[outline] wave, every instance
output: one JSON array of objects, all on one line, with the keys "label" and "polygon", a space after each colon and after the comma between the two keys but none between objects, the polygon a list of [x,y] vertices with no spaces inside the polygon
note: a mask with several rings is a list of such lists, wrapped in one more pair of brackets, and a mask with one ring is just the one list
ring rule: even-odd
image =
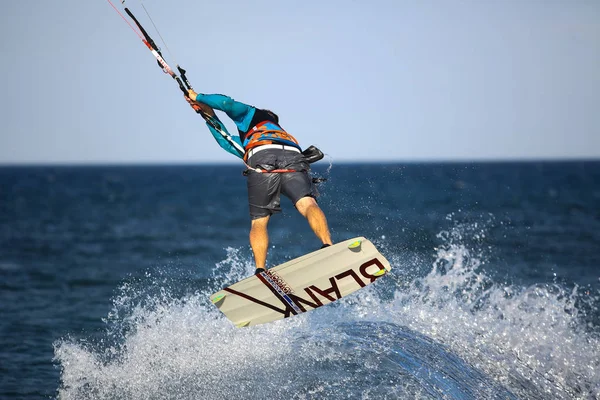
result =
[{"label": "wave", "polygon": [[209,294],[252,273],[253,267],[250,257],[238,249],[228,249],[228,257],[217,265],[211,279],[198,291],[180,294],[166,280],[149,274],[144,281],[123,284],[114,300],[113,310],[106,318],[106,331],[98,338],[65,338],[55,343],[55,360],[61,368],[61,385],[58,391],[58,399],[109,399],[288,398],[301,399],[324,398],[424,398],[451,399],[510,398],[547,399],[600,398],[600,328],[589,321],[589,313],[597,313],[598,295],[588,291],[554,284],[539,284],[524,288],[497,283],[482,271],[483,255],[464,245],[464,235],[482,235],[479,227],[457,226],[438,235],[442,244],[436,250],[434,265],[424,276],[415,277],[404,255],[387,243],[379,244],[395,268],[386,278],[338,302],[296,317],[246,329],[235,329],[208,300]]}]

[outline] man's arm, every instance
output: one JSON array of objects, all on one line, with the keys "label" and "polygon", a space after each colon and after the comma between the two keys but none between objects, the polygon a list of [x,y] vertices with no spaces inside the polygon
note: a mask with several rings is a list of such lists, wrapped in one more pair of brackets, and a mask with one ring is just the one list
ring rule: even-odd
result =
[{"label": "man's arm", "polygon": [[[243,159],[243,153],[240,154],[239,148],[243,148],[240,138],[237,136],[230,135],[226,128],[216,116],[211,118],[212,121],[207,120],[206,123],[211,133],[220,146],[221,147],[228,152],[238,157]],[[231,140],[239,145],[239,147],[235,145],[225,138],[219,131],[225,133],[229,138]],[[213,126],[214,125],[218,126],[218,130]]]},{"label": "man's arm", "polygon": [[239,129],[243,131],[247,131],[249,123],[254,115],[255,108],[244,103],[233,100],[231,97],[219,94],[201,94],[197,93],[192,90],[188,90],[189,97],[197,102],[208,105],[212,108],[225,112],[234,122]]},{"label": "man's arm", "polygon": [[[224,125],[215,114],[213,109],[205,104],[196,102],[187,97],[186,96],[186,101],[190,104],[195,111],[202,111],[200,115],[205,119],[206,124],[214,138],[223,149],[232,154],[240,158],[243,158],[243,147],[239,136],[234,136],[229,133]],[[236,143],[240,146],[237,146],[233,143]],[[228,138],[223,135],[224,133]]]}]

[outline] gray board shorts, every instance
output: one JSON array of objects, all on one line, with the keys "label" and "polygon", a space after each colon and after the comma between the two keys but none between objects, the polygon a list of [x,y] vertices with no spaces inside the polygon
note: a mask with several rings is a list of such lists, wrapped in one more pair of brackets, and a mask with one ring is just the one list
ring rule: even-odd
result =
[{"label": "gray board shorts", "polygon": [[281,211],[280,202],[280,195],[282,194],[291,200],[294,205],[301,198],[309,196],[316,199],[317,193],[309,175],[310,165],[302,154],[294,151],[279,149],[265,149],[253,155],[248,159],[248,163],[251,167],[265,170],[284,169],[291,169],[298,172],[266,173],[261,173],[248,169],[247,178],[248,198],[250,215],[252,219],[256,219],[268,216]]}]

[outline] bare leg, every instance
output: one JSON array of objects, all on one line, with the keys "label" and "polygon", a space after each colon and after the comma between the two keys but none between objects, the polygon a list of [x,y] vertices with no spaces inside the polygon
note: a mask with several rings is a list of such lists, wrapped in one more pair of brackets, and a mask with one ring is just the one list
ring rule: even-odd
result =
[{"label": "bare leg", "polygon": [[266,216],[258,219],[253,219],[251,223],[251,228],[249,236],[250,244],[253,251],[256,265],[256,268],[265,268],[269,241],[267,227],[270,216]]},{"label": "bare leg", "polygon": [[297,209],[308,221],[311,228],[317,237],[325,244],[331,245],[332,244],[329,230],[326,218],[323,212],[318,205],[314,198],[306,196],[297,201],[295,205]]}]

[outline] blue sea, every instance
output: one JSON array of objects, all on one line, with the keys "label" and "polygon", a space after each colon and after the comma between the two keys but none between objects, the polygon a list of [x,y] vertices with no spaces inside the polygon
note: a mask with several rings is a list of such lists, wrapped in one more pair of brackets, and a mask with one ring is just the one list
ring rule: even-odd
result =
[{"label": "blue sea", "polygon": [[[253,273],[254,265],[248,242],[249,221],[244,178],[238,165],[114,166],[29,166],[0,168],[0,399],[9,399],[343,399],[600,399],[600,161],[549,162],[368,164],[333,164],[321,161],[313,173],[328,180],[318,185],[319,201],[328,218],[334,242],[362,235],[372,240],[392,265],[392,272],[351,296],[300,316],[245,329],[235,329],[209,301],[208,295]],[[304,220],[285,199],[283,212],[270,220],[270,267],[321,247]]]}]

